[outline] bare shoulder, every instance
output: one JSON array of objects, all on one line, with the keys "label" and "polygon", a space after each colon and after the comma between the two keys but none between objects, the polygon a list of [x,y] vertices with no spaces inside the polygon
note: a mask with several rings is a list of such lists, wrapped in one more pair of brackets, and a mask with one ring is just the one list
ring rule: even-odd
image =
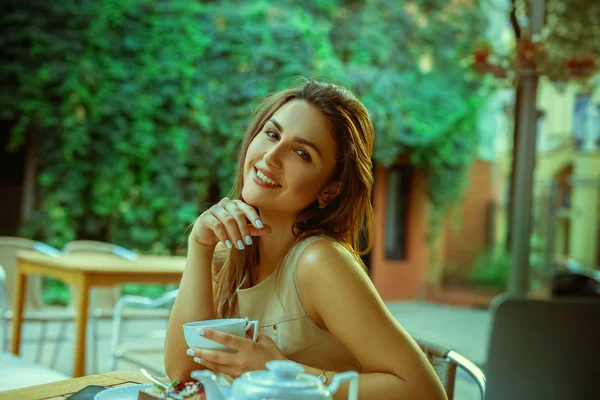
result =
[{"label": "bare shoulder", "polygon": [[350,297],[368,297],[377,302],[378,295],[367,273],[349,250],[342,245],[332,240],[320,240],[311,244],[301,253],[296,266],[296,278],[301,298],[308,314],[322,326],[327,325],[323,314],[331,309],[336,302],[343,302]]},{"label": "bare shoulder", "polygon": [[[340,244],[327,240],[320,240],[308,246],[298,259],[296,273],[300,295],[307,311],[313,320],[321,327],[327,330],[346,347],[367,371],[374,371],[391,374],[410,384],[410,389],[422,394],[421,398],[445,398],[443,388],[433,369],[418,346],[389,311],[362,266],[350,251]],[[372,332],[378,333],[374,338]]]},{"label": "bare shoulder", "polygon": [[300,255],[297,262],[297,269],[296,273],[299,280],[316,278],[327,279],[330,277],[335,277],[340,278],[340,275],[353,275],[368,278],[367,274],[351,252],[341,244],[332,240],[327,240],[319,240],[309,245]]}]

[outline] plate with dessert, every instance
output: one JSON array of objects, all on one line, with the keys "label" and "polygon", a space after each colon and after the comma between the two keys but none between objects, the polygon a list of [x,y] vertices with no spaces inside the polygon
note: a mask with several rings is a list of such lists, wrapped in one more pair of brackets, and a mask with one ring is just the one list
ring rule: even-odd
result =
[{"label": "plate with dessert", "polygon": [[97,394],[93,400],[114,400],[118,399],[123,400],[206,400],[203,385],[199,382],[179,382],[175,381],[167,388],[162,387],[154,384],[145,384],[117,387],[108,389]]}]

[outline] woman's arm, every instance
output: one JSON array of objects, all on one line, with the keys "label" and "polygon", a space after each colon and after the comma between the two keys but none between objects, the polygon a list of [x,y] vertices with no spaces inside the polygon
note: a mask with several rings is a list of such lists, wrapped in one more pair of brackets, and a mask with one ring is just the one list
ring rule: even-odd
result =
[{"label": "woman's arm", "polygon": [[165,369],[170,379],[189,380],[192,370],[202,369],[186,354],[188,347],[184,337],[183,324],[195,321],[213,319],[215,314],[214,310],[212,284],[212,262],[215,246],[205,246],[196,242],[191,234],[188,240],[188,252],[186,264],[181,283],[169,320],[165,346]]},{"label": "woman's arm", "polygon": [[242,242],[243,237],[264,235],[270,233],[270,229],[268,225],[263,226],[255,209],[241,201],[225,198],[200,215],[194,224],[188,239],[188,252],[186,264],[180,287],[169,321],[165,346],[165,368],[168,376],[172,379],[189,380],[191,371],[201,368],[186,354],[188,348],[183,331],[183,324],[190,322],[211,319],[215,316],[212,281],[212,272],[213,258],[217,244],[231,248],[233,243]]},{"label": "woman's arm", "polygon": [[[411,337],[393,317],[381,299],[367,275],[349,252],[342,245],[323,240],[310,245],[301,255],[297,264],[297,279],[301,296],[309,314],[318,323],[325,327],[345,345],[368,372],[359,376],[359,399],[412,399],[446,399],[446,395],[443,387],[425,356]],[[335,395],[335,400],[347,398],[348,385],[343,385]],[[307,373],[319,375],[322,371],[307,367]],[[326,372],[329,383],[334,373]]]}]

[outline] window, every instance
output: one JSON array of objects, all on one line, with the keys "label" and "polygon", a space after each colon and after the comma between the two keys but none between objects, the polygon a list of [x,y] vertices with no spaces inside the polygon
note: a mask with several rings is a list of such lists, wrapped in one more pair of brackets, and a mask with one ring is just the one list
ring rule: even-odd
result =
[{"label": "window", "polygon": [[573,114],[573,130],[575,141],[576,149],[586,151],[595,151],[600,143],[600,107],[592,103],[590,95],[581,94],[576,96]]},{"label": "window", "polygon": [[407,230],[408,212],[410,192],[412,177],[412,168],[407,166],[389,168],[387,180],[386,215],[385,230],[385,254],[387,259],[396,260],[402,260],[406,259],[407,245]]}]

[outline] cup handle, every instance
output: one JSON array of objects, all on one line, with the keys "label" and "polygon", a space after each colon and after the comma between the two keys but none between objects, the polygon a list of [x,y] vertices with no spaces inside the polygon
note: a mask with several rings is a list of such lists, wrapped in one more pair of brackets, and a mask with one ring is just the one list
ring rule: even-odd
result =
[{"label": "cup handle", "polygon": [[249,321],[247,317],[246,320],[246,325],[245,329],[246,333],[253,325],[254,329],[252,341],[256,342],[258,336],[259,324],[258,326],[259,322],[257,320]]}]

